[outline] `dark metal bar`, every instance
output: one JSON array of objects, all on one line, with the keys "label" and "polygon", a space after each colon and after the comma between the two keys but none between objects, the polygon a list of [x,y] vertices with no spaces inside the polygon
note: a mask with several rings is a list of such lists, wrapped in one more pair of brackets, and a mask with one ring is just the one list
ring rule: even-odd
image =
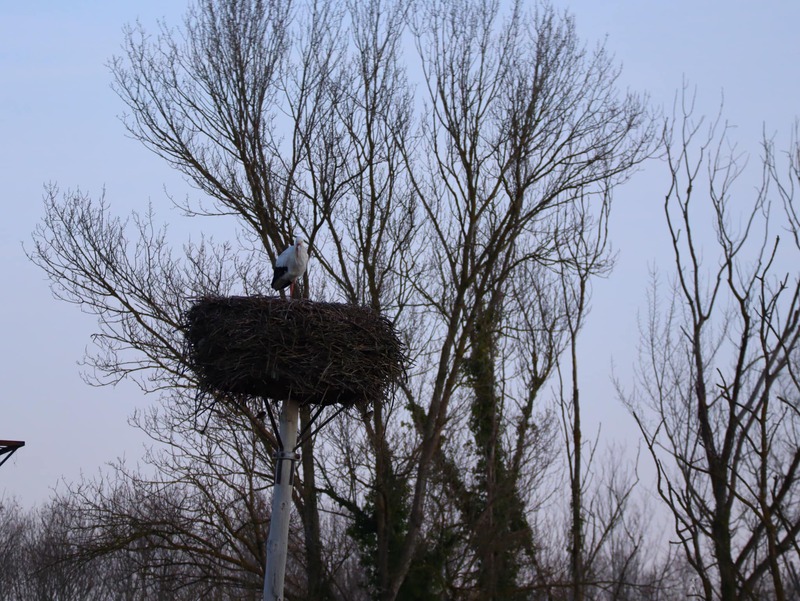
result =
[{"label": "dark metal bar", "polygon": [[25,441],[0,440],[0,456],[5,455],[0,462],[0,467],[20,448],[25,445]]},{"label": "dark metal bar", "polygon": [[[294,448],[296,450],[308,439],[314,436],[320,429],[326,425],[348,407],[340,405],[336,411],[332,415],[328,417],[316,428],[312,431],[307,433],[300,439],[298,441]],[[310,427],[314,419],[319,416],[320,411],[308,422],[308,427]]]}]

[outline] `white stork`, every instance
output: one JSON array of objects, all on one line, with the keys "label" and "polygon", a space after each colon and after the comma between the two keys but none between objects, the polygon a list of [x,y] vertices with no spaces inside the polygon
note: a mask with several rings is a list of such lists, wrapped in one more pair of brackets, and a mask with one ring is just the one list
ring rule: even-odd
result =
[{"label": "white stork", "polygon": [[305,240],[300,236],[296,236],[293,244],[283,251],[276,259],[274,269],[274,275],[271,284],[272,288],[278,291],[290,286],[290,297],[293,293],[293,288],[295,280],[303,275],[306,269],[308,260],[308,254]]}]

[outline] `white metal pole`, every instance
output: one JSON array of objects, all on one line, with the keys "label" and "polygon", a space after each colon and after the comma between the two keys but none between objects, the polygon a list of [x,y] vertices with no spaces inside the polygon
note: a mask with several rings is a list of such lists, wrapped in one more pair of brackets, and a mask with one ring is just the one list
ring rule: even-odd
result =
[{"label": "white metal pole", "polygon": [[283,448],[277,451],[271,516],[266,553],[266,568],[263,595],[263,601],[283,601],[284,580],[287,557],[289,527],[292,501],[292,495],[295,463],[300,457],[294,450],[297,438],[299,404],[295,401],[286,399],[283,403],[279,421],[279,430]]}]

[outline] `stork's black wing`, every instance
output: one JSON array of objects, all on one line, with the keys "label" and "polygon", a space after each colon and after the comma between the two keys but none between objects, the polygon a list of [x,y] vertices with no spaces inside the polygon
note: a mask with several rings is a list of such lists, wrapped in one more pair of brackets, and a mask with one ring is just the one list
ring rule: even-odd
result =
[{"label": "stork's black wing", "polygon": [[281,290],[287,287],[292,281],[287,277],[288,268],[284,266],[276,266],[274,269],[274,275],[272,280],[271,285],[274,290]]}]

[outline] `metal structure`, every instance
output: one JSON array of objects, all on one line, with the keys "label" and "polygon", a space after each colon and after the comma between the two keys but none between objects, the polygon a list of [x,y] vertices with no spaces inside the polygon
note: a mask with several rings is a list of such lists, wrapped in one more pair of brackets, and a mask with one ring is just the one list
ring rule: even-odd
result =
[{"label": "metal structure", "polygon": [[25,441],[0,440],[0,467],[20,448],[25,445]]},{"label": "metal structure", "polygon": [[266,406],[279,446],[275,454],[275,469],[272,508],[267,543],[263,601],[283,601],[285,573],[288,551],[288,537],[291,513],[293,485],[296,465],[300,458],[298,451],[304,440],[309,438],[345,409],[342,405],[338,408],[312,431],[312,426],[320,416],[324,406],[319,406],[303,429],[298,435],[299,402],[290,398],[283,402],[279,418],[276,422],[268,400]]},{"label": "metal structure", "polygon": [[263,595],[264,601],[283,601],[284,580],[288,549],[288,537],[291,511],[295,464],[299,457],[295,450],[297,439],[299,404],[295,400],[287,399],[283,403],[279,421],[278,449],[275,455],[276,460],[271,518],[267,542],[266,567]]}]

